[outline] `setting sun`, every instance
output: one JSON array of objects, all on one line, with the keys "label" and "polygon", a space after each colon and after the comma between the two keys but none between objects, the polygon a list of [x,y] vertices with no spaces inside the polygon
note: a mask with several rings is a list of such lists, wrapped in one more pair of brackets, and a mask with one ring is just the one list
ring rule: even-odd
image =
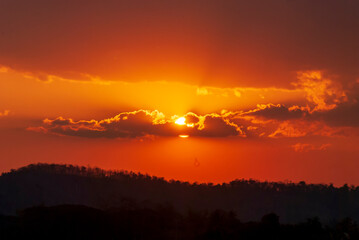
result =
[{"label": "setting sun", "polygon": [[186,124],[186,120],[185,117],[182,117],[178,118],[175,122],[176,124],[181,125],[185,125]]}]

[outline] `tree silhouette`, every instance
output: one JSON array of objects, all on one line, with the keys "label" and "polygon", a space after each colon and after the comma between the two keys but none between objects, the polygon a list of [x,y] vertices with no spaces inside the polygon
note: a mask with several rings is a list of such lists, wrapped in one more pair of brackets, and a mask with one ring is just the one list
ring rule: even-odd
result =
[{"label": "tree silhouette", "polygon": [[323,223],[328,223],[348,217],[355,221],[359,220],[359,188],[347,185],[337,188],[332,185],[285,182],[261,182],[251,179],[247,180],[243,179],[235,180],[229,183],[218,184],[190,183],[173,180],[167,181],[161,178],[138,173],[123,171],[108,171],[98,168],[51,164],[34,164],[0,175],[0,213],[8,215],[15,215],[16,211],[38,205],[53,206],[63,204],[83,205],[101,209],[120,208],[124,206],[128,209],[142,207],[148,207],[152,208],[157,204],[164,205],[169,203],[179,213],[184,214],[191,210],[198,212],[220,209],[226,211],[233,211],[241,221],[258,221],[266,214],[273,212],[280,216],[281,222],[286,223],[304,222],[316,216],[320,218]]}]

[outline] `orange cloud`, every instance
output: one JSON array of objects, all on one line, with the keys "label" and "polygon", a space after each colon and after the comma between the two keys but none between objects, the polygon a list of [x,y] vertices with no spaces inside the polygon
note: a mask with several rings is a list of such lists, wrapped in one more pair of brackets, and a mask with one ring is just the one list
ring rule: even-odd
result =
[{"label": "orange cloud", "polygon": [[297,152],[306,152],[316,150],[325,150],[332,145],[330,144],[322,144],[318,146],[316,145],[305,143],[299,143],[292,145],[292,148]]},{"label": "orange cloud", "polygon": [[357,114],[358,104],[352,104],[351,107],[347,107],[346,103],[339,104],[333,109],[324,111],[312,111],[308,106],[304,107],[296,106],[286,107],[285,105],[277,104],[265,104],[257,105],[257,108],[247,111],[242,111],[232,112],[232,115],[230,119],[243,129],[247,137],[261,137],[280,138],[287,137],[294,138],[312,136],[323,136],[327,137],[334,136],[344,136],[355,135],[358,131],[353,128],[358,126],[359,115]]},{"label": "orange cloud", "polygon": [[0,112],[0,117],[8,116],[10,111],[9,110],[5,110],[2,112]]},{"label": "orange cloud", "polygon": [[293,138],[297,137],[316,136],[330,137],[339,136],[348,136],[354,134],[358,134],[349,128],[345,127],[332,127],[326,124],[325,122],[321,121],[296,120],[289,120],[287,121],[280,122],[278,126],[268,137],[274,138],[289,137]]},{"label": "orange cloud", "polygon": [[284,137],[302,137],[307,135],[308,133],[307,129],[304,129],[298,128],[298,126],[289,121],[285,121],[281,123],[280,123],[277,129],[272,133],[267,137],[269,137],[273,138]]},{"label": "orange cloud", "polygon": [[32,79],[37,81],[46,83],[50,83],[54,81],[59,81],[74,82],[79,83],[77,82],[103,84],[107,85],[111,83],[111,81],[105,80],[98,77],[83,73],[72,73],[72,72],[60,75],[51,74],[45,73],[47,72],[35,71],[28,71],[16,69],[14,69],[10,67],[2,65],[0,65],[0,73],[13,73],[18,74],[28,79]]},{"label": "orange cloud", "polygon": [[340,84],[329,79],[323,77],[323,73],[320,71],[307,71],[305,72],[298,72],[298,81],[292,84],[296,87],[305,91],[307,95],[307,100],[314,106],[313,111],[325,111],[333,109],[340,103],[347,101],[347,96],[345,92]]},{"label": "orange cloud", "polygon": [[202,87],[198,87],[196,91],[197,95],[205,95],[212,94],[206,89],[208,88]]},{"label": "orange cloud", "polygon": [[299,80],[294,85],[306,92],[307,103],[303,106],[297,105],[274,104],[270,103],[266,104],[258,104],[257,108],[247,111],[243,111],[238,115],[243,118],[248,118],[252,117],[252,121],[283,121],[301,119],[304,121],[313,122],[321,122],[325,125],[329,125],[335,127],[359,127],[359,83],[351,83],[351,89],[344,90],[339,83],[323,77],[323,73],[319,71],[311,71],[309,72],[303,72],[299,74]]},{"label": "orange cloud", "polygon": [[0,73],[7,73],[9,70],[9,68],[4,66],[1,66],[0,64]]}]

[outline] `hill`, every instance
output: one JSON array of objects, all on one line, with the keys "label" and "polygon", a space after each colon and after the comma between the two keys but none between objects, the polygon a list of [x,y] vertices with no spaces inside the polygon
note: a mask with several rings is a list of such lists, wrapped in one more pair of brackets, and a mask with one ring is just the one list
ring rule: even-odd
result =
[{"label": "hill", "polygon": [[226,211],[234,211],[240,221],[259,221],[263,215],[273,212],[279,215],[282,223],[296,223],[314,217],[319,217],[321,221],[328,222],[349,217],[355,220],[359,220],[359,188],[345,185],[339,188],[330,185],[298,183],[260,182],[252,180],[236,180],[229,183],[217,184],[201,184],[176,181],[166,181],[162,178],[124,171],[107,171],[97,168],[89,168],[70,165],[42,164],[34,164],[4,173],[0,177],[0,214],[9,215],[15,215],[16,211],[35,206],[53,206],[65,204],[82,205],[103,210],[122,207],[132,208],[142,207],[151,208],[159,204],[173,206],[179,213],[184,213],[190,210],[201,211],[212,211],[219,209]]}]

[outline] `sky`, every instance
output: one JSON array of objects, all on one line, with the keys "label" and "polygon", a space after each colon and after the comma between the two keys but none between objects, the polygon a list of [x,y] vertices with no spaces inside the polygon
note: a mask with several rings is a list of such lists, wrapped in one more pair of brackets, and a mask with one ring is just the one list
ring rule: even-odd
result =
[{"label": "sky", "polygon": [[61,163],[139,172],[182,181],[220,183],[244,178],[265,181],[301,181],[340,185],[345,183],[359,185],[359,146],[359,2],[354,0],[255,0],[251,1],[237,0],[109,0],[105,1],[89,0],[0,0],[0,173],[32,163]]}]

